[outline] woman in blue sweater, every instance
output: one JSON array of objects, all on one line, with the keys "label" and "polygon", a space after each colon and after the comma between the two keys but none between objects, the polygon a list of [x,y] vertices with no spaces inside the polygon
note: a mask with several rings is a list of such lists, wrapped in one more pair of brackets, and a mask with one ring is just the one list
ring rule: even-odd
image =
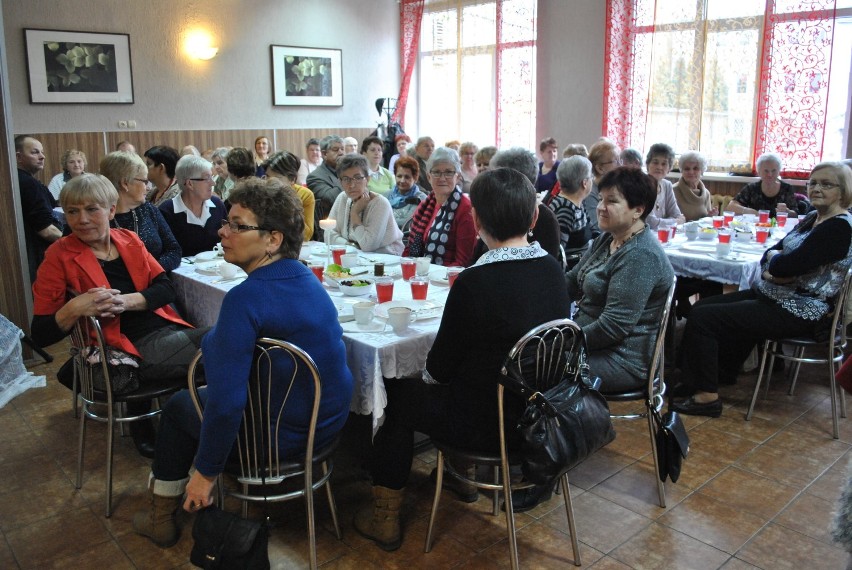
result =
[{"label": "woman in blue sweater", "polygon": [[[314,445],[319,449],[331,441],[345,424],[352,393],[352,377],[348,367],[336,308],[310,270],[298,261],[304,226],[301,202],[279,179],[250,179],[240,182],[228,197],[233,207],[219,232],[226,261],[236,264],[248,274],[246,281],[230,290],[224,298],[218,322],[204,338],[202,346],[207,387],[199,391],[205,406],[203,422],[199,422],[187,391],[175,395],[164,408],[154,463],[151,510],[139,512],[132,521],[136,530],[164,548],[175,544],[180,536],[174,517],[185,489],[184,509],[191,511],[211,505],[215,479],[223,471],[236,439],[245,403],[256,338],[271,337],[292,342],[313,356],[322,379],[322,392]],[[290,392],[287,408],[288,421],[282,430],[280,450],[284,458],[304,451],[313,396],[308,389],[303,395]],[[289,361],[282,359],[275,377],[289,377]],[[196,470],[188,477],[191,466]]]}]

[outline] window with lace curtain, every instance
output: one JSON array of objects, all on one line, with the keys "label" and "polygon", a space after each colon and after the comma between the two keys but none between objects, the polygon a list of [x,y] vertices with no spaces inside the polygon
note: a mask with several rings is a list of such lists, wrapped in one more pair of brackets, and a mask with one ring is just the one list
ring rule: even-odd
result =
[{"label": "window with lace curtain", "polygon": [[480,147],[490,145],[508,146],[517,145],[532,148],[535,135],[536,0],[426,0],[421,29],[419,63],[419,133],[434,138],[438,146],[449,140],[473,141]]},{"label": "window with lace curtain", "polygon": [[789,174],[806,173],[819,161],[841,159],[848,136],[852,39],[852,0],[608,0],[607,21],[604,132],[622,145],[646,150],[654,142],[666,142],[680,152],[697,148],[709,158],[710,170],[728,171],[732,165],[752,165],[756,156],[764,152],[779,152]]}]

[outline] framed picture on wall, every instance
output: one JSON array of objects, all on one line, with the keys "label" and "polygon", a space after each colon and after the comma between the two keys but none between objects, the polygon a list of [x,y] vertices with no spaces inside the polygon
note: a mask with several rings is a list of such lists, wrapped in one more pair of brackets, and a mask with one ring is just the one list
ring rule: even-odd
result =
[{"label": "framed picture on wall", "polygon": [[342,77],[342,50],[271,45],[273,89],[273,106],[343,106]]},{"label": "framed picture on wall", "polygon": [[25,29],[26,54],[31,103],[106,103],[129,104],[134,102],[129,38],[129,34],[120,34],[34,29]]}]

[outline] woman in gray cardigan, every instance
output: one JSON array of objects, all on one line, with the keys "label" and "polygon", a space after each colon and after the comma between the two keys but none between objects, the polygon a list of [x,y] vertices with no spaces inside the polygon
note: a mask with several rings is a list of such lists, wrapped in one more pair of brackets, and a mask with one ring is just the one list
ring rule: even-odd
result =
[{"label": "woman in gray cardigan", "polygon": [[636,168],[620,167],[605,175],[600,182],[600,202],[597,207],[598,223],[604,233],[595,239],[590,250],[567,275],[569,296],[578,305],[573,319],[583,328],[587,340],[589,364],[592,374],[602,378],[602,392],[616,392],[640,387],[646,382],[649,364],[659,328],[660,313],[673,279],[673,270],[664,252],[645,222],[653,207],[657,196],[657,182]]}]

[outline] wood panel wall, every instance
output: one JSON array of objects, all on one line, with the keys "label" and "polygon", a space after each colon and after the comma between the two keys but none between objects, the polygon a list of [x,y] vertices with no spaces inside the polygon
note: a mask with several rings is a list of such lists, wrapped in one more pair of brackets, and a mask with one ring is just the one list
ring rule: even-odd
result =
[{"label": "wood panel wall", "polygon": [[108,153],[114,150],[119,143],[126,140],[132,143],[140,154],[154,145],[169,145],[179,150],[184,146],[192,144],[202,151],[225,146],[243,146],[253,150],[254,140],[259,136],[268,136],[275,150],[287,150],[304,158],[306,141],[311,138],[321,138],[331,133],[343,136],[352,136],[360,141],[374,130],[367,128],[327,129],[255,129],[233,130],[137,131],[57,133],[29,133],[42,143],[46,157],[42,178],[45,184],[56,174],[61,171],[61,157],[65,150],[73,148],[85,152],[87,159],[87,171],[96,173],[99,160]]}]

